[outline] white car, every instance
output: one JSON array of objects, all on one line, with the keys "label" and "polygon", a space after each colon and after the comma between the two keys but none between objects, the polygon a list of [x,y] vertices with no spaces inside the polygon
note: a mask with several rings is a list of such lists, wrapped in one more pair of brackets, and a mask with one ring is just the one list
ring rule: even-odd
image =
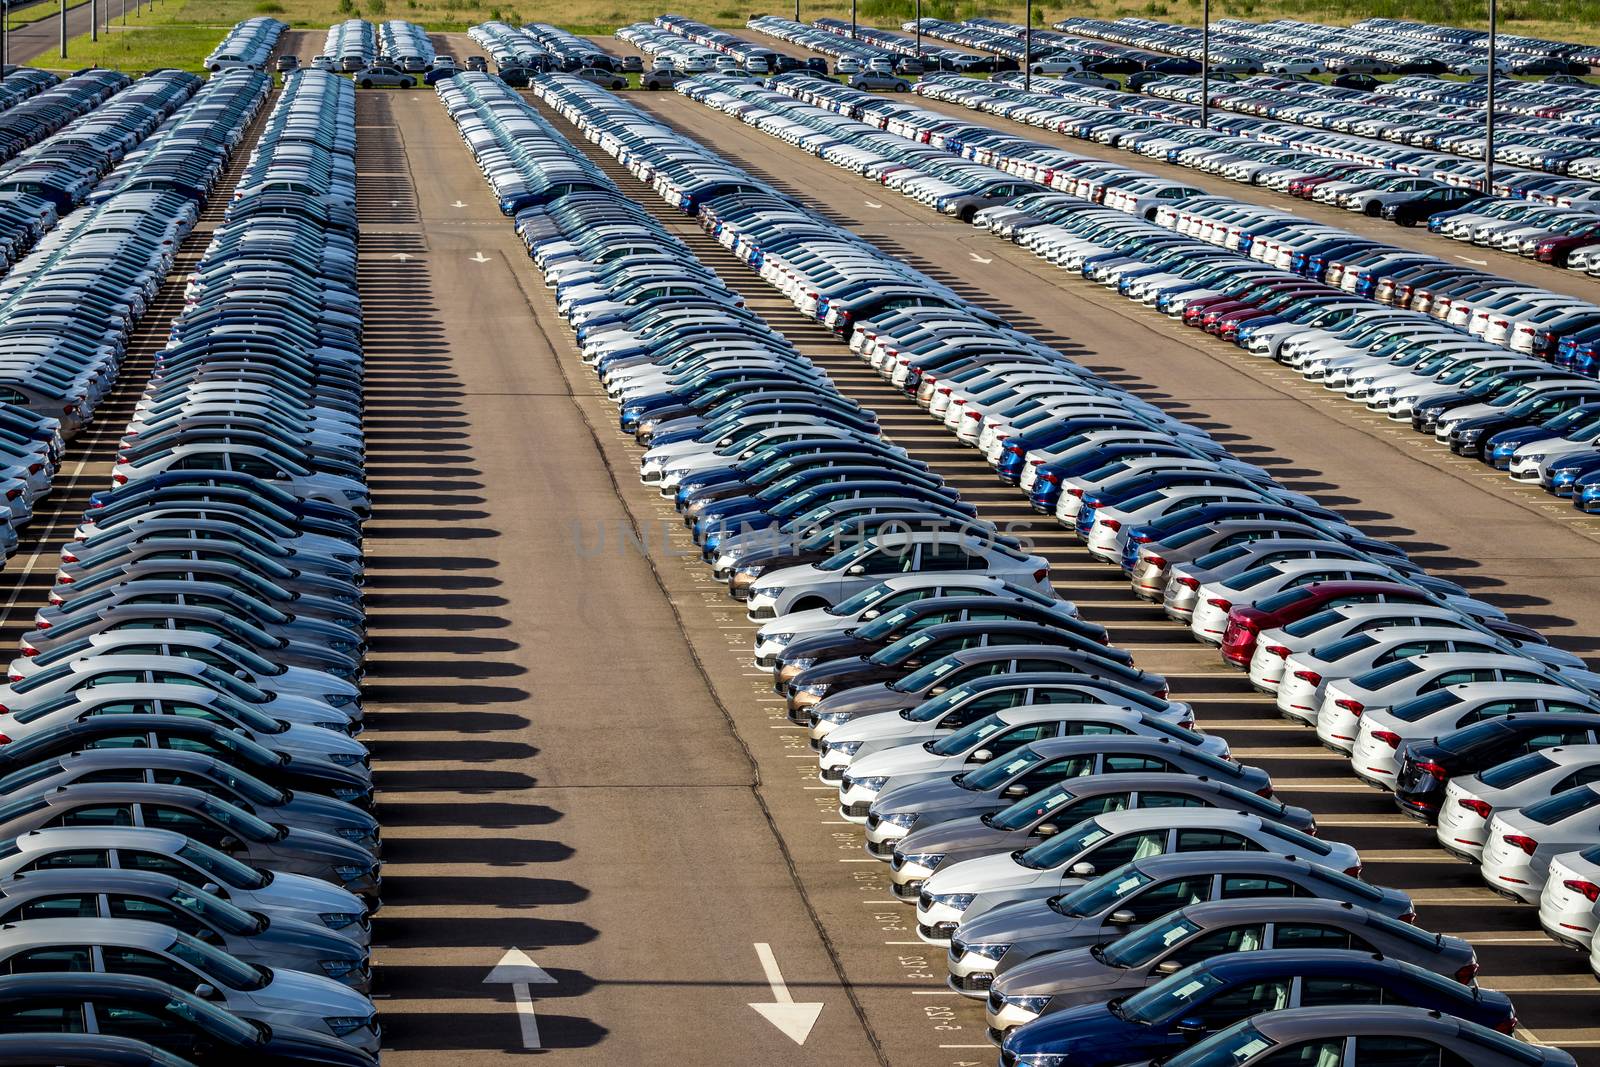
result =
[{"label": "white car", "polygon": [[1591,847],[1600,837],[1600,785],[1587,785],[1566,791],[1517,811],[1494,815],[1488,828],[1481,873],[1490,888],[1528,903],[1538,903],[1554,856]]},{"label": "white car", "polygon": [[1545,932],[1559,942],[1591,951],[1591,968],[1600,974],[1595,946],[1600,944],[1595,934],[1600,919],[1600,844],[1582,850],[1559,854],[1552,857],[1539,901],[1539,922]]},{"label": "white car", "polygon": [[1391,627],[1367,630],[1290,655],[1283,662],[1283,676],[1275,694],[1276,706],[1281,715],[1309,723],[1315,722],[1322,692],[1330,681],[1353,677],[1389,663],[1423,654],[1450,652],[1474,652],[1493,653],[1507,651],[1481,630],[1469,628],[1459,619],[1428,625]]},{"label": "white car", "polygon": [[1041,556],[1026,554],[982,539],[981,532],[920,531],[912,534],[876,534],[820,563],[786,567],[762,576],[747,600],[747,617],[752,621],[763,621],[787,614],[835,605],[893,575],[931,571],[995,577],[1021,587],[1049,593],[1049,562]]},{"label": "white car", "polygon": [[1445,653],[1420,656],[1387,665],[1357,676],[1330,683],[1325,687],[1317,716],[1318,738],[1326,746],[1348,753],[1354,744],[1359,723],[1367,710],[1394,706],[1417,696],[1458,685],[1497,681],[1541,683],[1555,682],[1553,675],[1540,665],[1524,657],[1506,654],[1486,655],[1479,653]]},{"label": "white car", "polygon": [[1370,710],[1362,718],[1351,753],[1352,770],[1366,781],[1387,788],[1392,787],[1399,770],[1399,747],[1405,740],[1441,736],[1483,720],[1512,714],[1556,712],[1600,715],[1600,699],[1564,685],[1509,682],[1481,682],[1451,687],[1387,708]]},{"label": "white car", "polygon": [[1600,782],[1600,745],[1568,745],[1537,750],[1474,775],[1456,776],[1447,783],[1435,830],[1440,845],[1449,852],[1474,860],[1481,858],[1490,818],[1496,813],[1515,810],[1577,786]]},{"label": "white car", "polygon": [[1297,855],[1354,875],[1362,865],[1357,851],[1344,843],[1325,841],[1255,815],[1206,808],[1144,809],[1104,814],[1082,822],[1025,851],[986,856],[938,867],[923,885],[917,908],[918,937],[931,944],[946,945],[963,916],[975,916],[1004,903],[1055,896],[1129,862],[1167,853],[1247,849]]}]

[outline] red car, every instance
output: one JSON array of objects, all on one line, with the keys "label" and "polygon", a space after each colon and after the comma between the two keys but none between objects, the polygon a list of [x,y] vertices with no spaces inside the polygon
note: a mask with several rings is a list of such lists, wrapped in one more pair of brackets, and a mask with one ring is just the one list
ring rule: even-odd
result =
[{"label": "red car", "polygon": [[1224,662],[1241,669],[1247,668],[1253,656],[1260,633],[1289,623],[1324,609],[1352,603],[1435,603],[1434,599],[1421,589],[1396,582],[1354,580],[1316,583],[1286,590],[1265,598],[1253,606],[1238,606],[1231,609],[1221,643],[1221,654]]}]

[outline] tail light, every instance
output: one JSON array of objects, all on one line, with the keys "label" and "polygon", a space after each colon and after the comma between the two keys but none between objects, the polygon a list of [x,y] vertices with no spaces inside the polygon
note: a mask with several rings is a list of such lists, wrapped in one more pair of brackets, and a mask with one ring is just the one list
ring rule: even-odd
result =
[{"label": "tail light", "polygon": [[1393,749],[1397,749],[1401,739],[1399,735],[1388,731],[1374,731],[1371,737],[1386,744]]},{"label": "tail light", "polygon": [[[1356,718],[1360,718],[1364,710],[1364,704],[1350,699],[1339,699],[1334,702],[1335,706],[1346,711]],[[1398,735],[1380,731],[1374,735],[1383,738],[1393,737],[1396,745],[1399,739]]]},{"label": "tail light", "polygon": [[1059,484],[1061,475],[1051,472],[1041,472],[1038,477],[1039,482],[1046,482],[1052,484]]},{"label": "tail light", "polygon": [[976,420],[983,418],[983,413],[979,411],[974,410],[965,412],[965,417]]},{"label": "tail light", "polygon": [[1273,645],[1269,646],[1265,646],[1264,651],[1268,654],[1286,659],[1290,653],[1290,649],[1279,645]]},{"label": "tail light", "polygon": [[1506,1035],[1513,1035],[1518,1025],[1518,1020],[1514,1014],[1505,1020],[1492,1026],[1494,1030]]},{"label": "tail light", "polygon": [[1400,921],[1414,925],[1416,920],[1416,913],[1413,911],[1409,911],[1397,917]]},{"label": "tail light", "polygon": [[1267,799],[1271,799],[1273,795],[1273,791],[1271,785],[1267,785],[1256,790],[1256,794],[1261,797]]},{"label": "tail light", "polygon": [[26,657],[33,657],[38,655],[39,650],[31,645],[23,645],[20,650],[22,655]]},{"label": "tail light", "polygon": [[0,732],[0,745],[9,744],[13,740],[8,736]]},{"label": "tail light", "polygon": [[1101,519],[1101,525],[1114,532],[1120,530],[1122,525],[1120,521],[1115,519]]},{"label": "tail light", "polygon": [[1167,561],[1158,555],[1151,554],[1144,557],[1145,561],[1152,566],[1163,569],[1167,567]]},{"label": "tail light", "polygon": [[1198,589],[1200,585],[1199,580],[1191,577],[1179,577],[1174,580],[1176,584],[1192,589]]},{"label": "tail light", "polygon": [[1065,491],[1076,498],[1082,498],[1084,495],[1084,489],[1080,487],[1070,487]]},{"label": "tail light", "polygon": [[[1320,673],[1313,671],[1306,670],[1294,672],[1294,677],[1303,680],[1313,686],[1319,686],[1322,680]],[[1282,654],[1287,655],[1288,650],[1284,649]]]},{"label": "tail light", "polygon": [[113,474],[113,480],[115,484],[120,485],[126,484],[128,480],[127,476],[121,473]]},{"label": "tail light", "polygon": [[1037,569],[1033,573],[1033,579],[1037,582],[1048,580],[1049,568],[1047,567]]},{"label": "tail light", "polygon": [[1019,444],[1014,443],[1006,446],[1005,451],[1009,454],[1014,454],[1021,455],[1024,451],[1023,446]]},{"label": "tail light", "polygon": [[1230,610],[1232,606],[1230,601],[1218,598],[1209,598],[1207,604],[1225,612]]},{"label": "tail light", "polygon": [[[47,621],[37,621],[34,627],[39,630],[47,630],[51,628],[52,624]],[[38,650],[34,650],[34,655]]]},{"label": "tail light", "polygon": [[1470,798],[1460,798],[1457,802],[1460,807],[1471,811],[1480,817],[1487,819],[1491,814],[1493,809],[1491,805],[1484,801]]},{"label": "tail light", "polygon": [[1527,856],[1533,856],[1538,846],[1538,841],[1524,835],[1508,834],[1501,837],[1507,843],[1522,850]]},{"label": "tail light", "polygon": [[1600,884],[1582,879],[1568,879],[1563,882],[1564,888],[1582,894],[1592,903],[1600,899]]},{"label": "tail light", "polygon": [[[1437,780],[1442,781],[1449,777],[1449,771],[1441,765],[1430,761],[1420,761],[1415,765],[1418,770],[1428,774]],[[1463,800],[1459,802],[1465,807],[1471,807],[1473,802],[1480,805],[1485,809],[1480,813],[1486,817],[1492,808],[1482,801],[1470,802]]]},{"label": "tail light", "polygon": [[61,558],[63,562],[70,563],[78,562],[78,557],[68,551],[63,550],[61,554]]},{"label": "tail light", "polygon": [[1461,966],[1455,973],[1455,977],[1457,981],[1463,984],[1470,984],[1474,979],[1480,968],[1479,964],[1475,961]]},{"label": "tail light", "polygon": [[1357,878],[1361,878],[1363,871],[1363,865],[1359,863],[1345,869],[1343,873],[1350,877]]},{"label": "tail light", "polygon": [[13,672],[8,674],[8,680],[14,683],[22,680],[24,676]]}]

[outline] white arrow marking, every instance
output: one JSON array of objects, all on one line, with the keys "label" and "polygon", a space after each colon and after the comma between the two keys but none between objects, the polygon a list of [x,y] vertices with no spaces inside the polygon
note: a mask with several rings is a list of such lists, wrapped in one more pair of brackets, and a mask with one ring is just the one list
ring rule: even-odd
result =
[{"label": "white arrow marking", "polygon": [[969,253],[970,258],[974,261],[980,264],[987,264],[992,262],[992,258],[979,257],[976,253]]},{"label": "white arrow marking", "polygon": [[397,200],[392,200],[389,202],[391,207],[398,207],[400,202]]},{"label": "white arrow marking", "polygon": [[489,258],[484,256],[481,251],[477,251],[470,261],[477,263],[486,263],[491,261]]},{"label": "white arrow marking", "polygon": [[824,1006],[822,1002],[796,1003],[790,994],[769,944],[755,942],[754,947],[762,966],[773,997],[773,1003],[748,1003],[755,1010],[796,1043],[803,1045],[816,1022]]},{"label": "white arrow marking", "polygon": [[499,962],[483,980],[483,984],[511,984],[514,995],[524,1049],[531,1050],[541,1048],[541,1040],[529,986],[533,984],[555,984],[555,980],[520,949],[513,948],[507,951]]},{"label": "white arrow marking", "polygon": [[1457,256],[1457,258],[1470,264],[1481,266],[1488,266],[1488,261],[1483,259],[1479,259],[1463,256]]},{"label": "white arrow marking", "polygon": [[391,255],[389,258],[403,261],[407,261],[414,257],[409,254],[405,253],[396,253]]},{"label": "white arrow marking", "polygon": [[458,200],[449,205],[456,209],[464,208],[467,206],[463,201]]},{"label": "white arrow marking", "polygon": [[883,204],[867,200],[863,203],[868,207],[874,209],[881,209]]}]

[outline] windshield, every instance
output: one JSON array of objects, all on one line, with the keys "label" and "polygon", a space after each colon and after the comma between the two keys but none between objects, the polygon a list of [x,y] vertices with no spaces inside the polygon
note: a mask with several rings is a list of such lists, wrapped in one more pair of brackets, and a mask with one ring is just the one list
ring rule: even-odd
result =
[{"label": "windshield", "polygon": [[831,572],[843,570],[859,561],[876,548],[871,542],[862,542],[848,548],[821,562],[816,565],[819,570]]},{"label": "windshield", "polygon": [[984,717],[951,734],[936,741],[929,748],[930,752],[943,756],[957,755],[970,749],[983,740],[1002,729],[1006,724],[999,714],[995,713]]},{"label": "windshield", "polygon": [[173,889],[167,896],[168,901],[179,909],[204,918],[209,925],[215,925],[233,933],[258,933],[261,923],[244,911],[213,895],[187,886]]},{"label": "windshield", "polygon": [[1061,783],[1038,793],[1023,798],[989,818],[988,823],[992,828],[1011,831],[1024,829],[1040,817],[1053,811],[1074,798],[1075,794]]},{"label": "windshield", "polygon": [[174,942],[167,950],[172,956],[194,967],[209,977],[217,980],[230,988],[247,990],[262,989],[270,980],[270,972],[246,963],[227,953],[212,947],[187,934],[179,932]]},{"label": "windshield", "polygon": [[1089,819],[1065,832],[1021,853],[1016,857],[1018,863],[1031,869],[1043,869],[1056,867],[1111,835],[1094,820]]},{"label": "windshield", "polygon": [[887,583],[880,583],[859,592],[836,605],[824,609],[830,614],[839,617],[853,616],[891,594],[894,589]]},{"label": "windshield", "polygon": [[1147,989],[1127,998],[1121,1005],[1121,1013],[1129,1020],[1149,1024],[1173,1017],[1202,1002],[1224,985],[1223,979],[1204,972],[1205,963],[1194,965]]},{"label": "windshield", "polygon": [[917,611],[909,605],[897,609],[856,629],[856,636],[864,640],[875,641],[887,636],[904,624],[918,615]]},{"label": "windshield", "polygon": [[959,703],[968,699],[974,694],[975,688],[970,684],[954,687],[939,695],[921,703],[903,713],[907,720],[915,722],[929,722],[937,720]]},{"label": "windshield", "polygon": [[1088,917],[1102,913],[1153,883],[1154,879],[1138,870],[1130,863],[1104,875],[1057,899],[1051,908],[1066,917]]},{"label": "windshield", "polygon": [[176,855],[217,880],[221,884],[238,889],[259,889],[267,885],[271,880],[268,876],[200,842],[190,839],[178,851]]},{"label": "windshield", "polygon": [[961,666],[961,661],[953,655],[930,663],[897,681],[889,683],[887,687],[895,692],[914,693],[926,691],[940,678]]},{"label": "windshield", "polygon": [[922,648],[935,640],[937,636],[931,629],[917,632],[897,640],[866,658],[873,664],[892,666],[900,664],[918,653]]},{"label": "windshield", "polygon": [[1042,757],[1026,746],[1002,759],[976,771],[966,773],[961,778],[960,784],[967,789],[981,792],[992,790],[1020,771],[1040,761]]},{"label": "windshield", "polygon": [[1190,1049],[1181,1052],[1165,1061],[1164,1067],[1236,1067],[1278,1044],[1264,1036],[1247,1020]]},{"label": "windshield", "polygon": [[1186,940],[1201,929],[1198,925],[1180,916],[1151,924],[1136,932],[1122,938],[1104,950],[1100,961],[1107,965],[1120,968],[1143,966],[1173,946]]}]

